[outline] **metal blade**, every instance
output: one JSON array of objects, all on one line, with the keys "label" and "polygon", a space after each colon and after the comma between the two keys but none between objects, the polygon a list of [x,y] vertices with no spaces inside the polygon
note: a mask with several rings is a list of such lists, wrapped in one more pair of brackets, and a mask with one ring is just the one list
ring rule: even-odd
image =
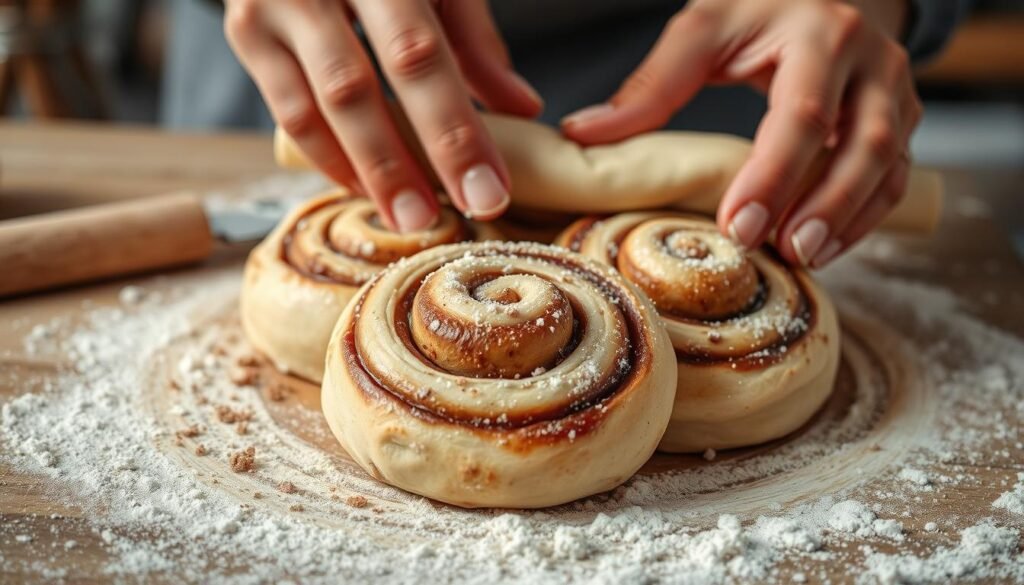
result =
[{"label": "metal blade", "polygon": [[207,207],[207,214],[211,231],[215,237],[229,243],[255,242],[262,239],[274,228],[286,212],[280,202],[266,201],[250,201],[243,206],[231,207],[218,206],[214,209]]}]

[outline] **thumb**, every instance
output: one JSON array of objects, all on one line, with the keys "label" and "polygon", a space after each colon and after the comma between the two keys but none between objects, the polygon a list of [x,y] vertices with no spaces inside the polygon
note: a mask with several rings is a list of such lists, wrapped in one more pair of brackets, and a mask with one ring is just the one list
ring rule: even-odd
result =
[{"label": "thumb", "polygon": [[567,137],[584,145],[618,141],[638,133],[661,127],[703,87],[711,74],[718,52],[717,18],[706,11],[689,8],[682,11],[672,18],[648,55],[608,102],[588,107],[571,114],[562,120],[562,130]]}]

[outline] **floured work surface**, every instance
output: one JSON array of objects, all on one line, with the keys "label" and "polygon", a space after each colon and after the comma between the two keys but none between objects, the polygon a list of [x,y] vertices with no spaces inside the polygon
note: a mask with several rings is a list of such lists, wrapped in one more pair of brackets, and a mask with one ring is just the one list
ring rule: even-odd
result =
[{"label": "floured work surface", "polygon": [[140,577],[195,581],[219,576],[250,582],[284,578],[412,582],[429,576],[480,582],[606,578],[610,581],[712,582],[749,579],[790,581],[923,581],[1024,579],[1020,545],[1024,514],[1024,438],[1017,435],[1024,402],[1024,275],[976,199],[954,199],[940,238],[927,244],[876,238],[823,275],[843,320],[843,363],[836,393],[814,420],[791,436],[762,447],[700,456],[656,456],[632,481],[610,493],[544,511],[466,511],[430,502],[377,483],[360,471],[335,444],[319,413],[317,388],[280,375],[252,356],[237,326],[240,255],[226,254],[203,269],[9,302],[0,306],[2,421],[0,440],[0,570],[19,579]]}]

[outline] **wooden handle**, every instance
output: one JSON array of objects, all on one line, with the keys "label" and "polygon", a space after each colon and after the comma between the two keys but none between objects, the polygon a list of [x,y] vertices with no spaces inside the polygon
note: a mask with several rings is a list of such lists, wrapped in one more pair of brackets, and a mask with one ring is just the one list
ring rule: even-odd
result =
[{"label": "wooden handle", "polygon": [[213,240],[201,202],[194,194],[176,194],[165,196],[145,198],[0,222],[0,297],[114,276],[195,262],[207,257],[211,251]]}]

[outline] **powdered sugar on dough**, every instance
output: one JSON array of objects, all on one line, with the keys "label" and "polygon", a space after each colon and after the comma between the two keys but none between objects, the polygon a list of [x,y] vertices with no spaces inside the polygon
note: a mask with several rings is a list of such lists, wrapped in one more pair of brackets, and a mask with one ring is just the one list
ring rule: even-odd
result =
[{"label": "powdered sugar on dough", "polygon": [[[846,416],[852,427],[810,435],[804,442],[733,462],[721,454],[693,470],[639,476],[611,494],[549,510],[531,512],[463,511],[409,496],[340,468],[337,460],[278,428],[257,393],[224,382],[231,359],[206,359],[228,327],[212,318],[231,313],[238,292],[239,272],[226,269],[163,294],[144,288],[122,294],[124,305],[91,310],[87,322],[68,334],[61,323],[46,324],[26,340],[26,353],[70,357],[74,366],[37,392],[19,396],[2,406],[2,458],[19,470],[47,475],[62,493],[71,490],[111,555],[106,573],[136,579],[166,571],[192,581],[261,582],[298,578],[307,581],[422,582],[424,578],[482,583],[587,581],[711,583],[745,580],[822,580],[836,563],[851,563],[866,581],[933,582],[973,578],[1024,579],[1024,562],[1017,552],[1019,519],[1003,523],[1001,513],[1020,513],[1024,478],[995,501],[994,519],[930,518],[940,545],[892,555],[846,546],[854,538],[887,550],[911,539],[916,508],[924,498],[941,497],[946,485],[971,484],[970,471],[954,471],[992,444],[1015,441],[1019,421],[1010,417],[1024,397],[1024,348],[1020,341],[968,317],[944,291],[875,274],[850,262],[827,282],[844,311],[870,311],[905,335],[924,363],[936,408],[949,416],[906,439],[906,454],[883,472],[830,492],[823,488],[814,498],[755,508],[736,495],[746,484],[800,470],[810,460],[823,460],[848,451],[872,416],[878,396],[859,395]],[[173,368],[184,387],[162,398],[152,393],[154,363],[175,344],[186,347]],[[252,447],[251,471],[235,474],[227,467],[231,455]],[[217,406],[245,413],[246,434],[218,419]],[[202,430],[184,441],[188,448],[174,447],[175,433],[193,425]],[[185,461],[199,441],[204,445],[201,468]],[[16,569],[15,560],[0,557],[0,570]]]}]

